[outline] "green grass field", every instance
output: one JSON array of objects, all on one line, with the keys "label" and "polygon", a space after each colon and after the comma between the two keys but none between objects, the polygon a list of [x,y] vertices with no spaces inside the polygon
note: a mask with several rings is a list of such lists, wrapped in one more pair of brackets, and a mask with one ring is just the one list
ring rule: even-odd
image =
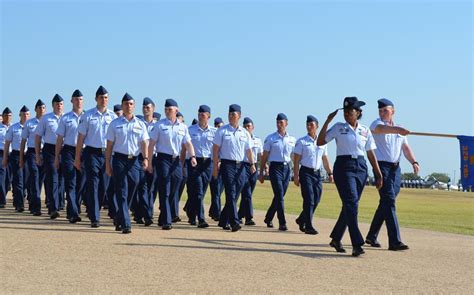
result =
[{"label": "green grass field", "polygon": [[[465,193],[454,191],[445,191],[426,189],[402,189],[397,200],[397,212],[400,225],[406,227],[469,235],[474,235],[474,193]],[[338,217],[341,207],[341,202],[334,184],[324,184],[322,198],[315,214],[315,218],[321,217],[334,219]],[[370,223],[379,201],[379,196],[375,187],[366,186],[359,207],[359,221]],[[258,210],[267,210],[273,197],[270,181],[267,181],[263,184],[258,183],[253,196],[254,208]],[[300,189],[291,182],[285,197],[285,212],[293,214],[300,214],[302,207],[302,199]],[[209,204],[209,192],[206,198],[206,203]],[[222,198],[223,204],[225,199],[223,194]]]}]

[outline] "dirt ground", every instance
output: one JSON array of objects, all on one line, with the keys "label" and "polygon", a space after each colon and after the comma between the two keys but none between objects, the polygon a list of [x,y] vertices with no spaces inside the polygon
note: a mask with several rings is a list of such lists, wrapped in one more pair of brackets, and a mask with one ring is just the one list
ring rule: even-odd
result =
[{"label": "dirt ground", "polygon": [[[402,238],[412,248],[404,252],[388,251],[385,228],[380,234],[381,249],[366,247],[366,255],[356,258],[350,256],[351,249],[348,232],[343,241],[349,253],[343,254],[337,253],[328,245],[330,232],[335,220],[315,218],[320,235],[312,236],[301,233],[294,222],[295,216],[288,215],[289,231],[285,232],[267,228],[263,222],[263,212],[256,211],[257,226],[245,226],[241,231],[234,233],[220,229],[212,220],[208,229],[199,229],[181,221],[170,231],[163,231],[154,224],[148,228],[134,224],[130,236],[115,232],[111,220],[103,217],[100,228],[92,229],[83,213],[83,222],[72,225],[63,216],[52,222],[46,215],[34,217],[26,213],[15,213],[9,203],[5,209],[0,209],[0,273],[2,280],[0,293],[241,293],[415,293],[473,293],[474,237],[402,228]],[[368,224],[360,224],[364,235],[368,229]]]}]

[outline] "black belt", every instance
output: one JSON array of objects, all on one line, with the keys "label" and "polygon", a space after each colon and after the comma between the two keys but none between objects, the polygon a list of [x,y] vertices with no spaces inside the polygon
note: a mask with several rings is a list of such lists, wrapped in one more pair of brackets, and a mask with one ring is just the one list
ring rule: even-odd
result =
[{"label": "black belt", "polygon": [[179,157],[179,156],[170,155],[165,153],[157,153],[157,156],[162,158],[174,161],[180,158]]},{"label": "black belt", "polygon": [[321,175],[320,170],[321,169],[316,169],[304,166],[301,166],[300,170],[303,171],[313,173],[317,174],[316,175],[316,176],[320,176]]},{"label": "black belt", "polygon": [[53,149],[54,151],[55,147],[55,144],[52,144],[46,143],[43,145],[43,149]]},{"label": "black belt", "polygon": [[336,160],[363,160],[364,158],[364,156],[357,156],[347,155],[343,155],[341,156],[337,156]]},{"label": "black belt", "polygon": [[394,162],[396,163],[385,161],[378,161],[378,163],[383,165],[390,166],[392,168],[398,168],[399,164],[399,162]]},{"label": "black belt", "polygon": [[16,150],[11,150],[13,151],[9,154],[14,155],[19,155],[20,153],[20,151]]},{"label": "black belt", "polygon": [[221,159],[221,163],[230,164],[236,165],[240,165],[245,162],[242,161],[232,160],[225,159]]},{"label": "black belt", "polygon": [[84,150],[86,152],[93,154],[100,155],[104,155],[105,153],[105,148],[96,148],[88,146],[86,146]]},{"label": "black belt", "polygon": [[27,153],[35,153],[36,152],[34,147],[30,147],[27,149]]},{"label": "black belt", "polygon": [[0,152],[2,155],[3,157],[3,154],[4,150],[2,150],[4,149],[0,150]]},{"label": "black belt", "polygon": [[209,157],[196,157],[196,161],[199,163],[208,162],[206,161],[210,161],[213,159]]},{"label": "black belt", "polygon": [[289,164],[288,162],[271,161],[270,164],[273,165],[271,164],[276,165],[283,165],[285,166]]},{"label": "black belt", "polygon": [[64,145],[63,148],[65,150],[72,150],[70,151],[74,150],[75,152],[76,148],[76,147],[69,145]]},{"label": "black belt", "polygon": [[116,152],[115,152],[113,156],[115,158],[125,160],[135,160],[138,156],[129,155]]}]

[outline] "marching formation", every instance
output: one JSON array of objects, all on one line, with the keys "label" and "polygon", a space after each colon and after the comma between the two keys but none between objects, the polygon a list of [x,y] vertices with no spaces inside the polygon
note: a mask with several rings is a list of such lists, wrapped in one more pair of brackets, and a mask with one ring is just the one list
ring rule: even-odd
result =
[{"label": "marching formation", "polygon": [[[396,200],[401,184],[399,164],[402,152],[417,174],[420,168],[407,141],[408,130],[394,123],[395,105],[388,99],[378,99],[379,118],[368,127],[359,123],[365,103],[354,97],[345,97],[343,104],[344,121],[329,126],[339,109],[330,114],[318,134],[319,122],[315,116],[308,115],[306,121],[307,135],[297,139],[287,133],[288,119],[282,112],[276,115],[276,131],[262,140],[254,134],[254,122],[246,116],[240,126],[242,111],[240,104],[229,105],[228,125],[218,116],[211,127],[211,108],[206,105],[199,106],[197,119],[189,127],[185,124],[177,102],[173,99],[165,99],[164,118],[156,112],[153,100],[147,97],[143,99],[142,115],[135,115],[136,101],[128,92],[123,96],[121,104],[109,109],[107,89],[100,85],[95,94],[96,107],[83,111],[83,93],[76,89],[71,96],[72,111],[64,114],[64,99],[57,93],[52,100],[52,112],[46,113],[46,104],[41,99],[36,102],[33,119],[27,106],[20,108],[19,122],[12,124],[12,112],[8,107],[3,110],[0,125],[0,208],[5,208],[7,191],[12,191],[14,209],[22,213],[26,208],[33,216],[41,216],[41,192],[44,184],[44,199],[50,219],[57,219],[65,208],[66,217],[71,224],[81,222],[80,212],[83,204],[92,228],[100,227],[101,210],[113,219],[116,230],[125,234],[132,233],[131,211],[135,223],[150,227],[155,221],[164,230],[171,230],[174,223],[181,221],[179,206],[182,193],[186,187],[188,198],[184,207],[190,225],[208,228],[203,200],[209,187],[211,194],[211,202],[208,214],[224,230],[239,231],[243,226],[254,226],[252,195],[257,183],[269,178],[274,196],[263,221],[271,229],[276,213],[279,231],[287,231],[284,201],[293,171],[293,183],[301,188],[303,209],[296,222],[302,232],[312,235],[319,234],[313,223],[313,216],[322,196],[322,167],[328,173],[330,183],[334,181],[342,202],[341,212],[332,232],[330,245],[338,252],[345,252],[341,240],[348,227],[354,257],[364,253],[362,246],[382,247],[376,238],[385,221],[389,238],[389,250],[405,250],[409,248],[401,240],[396,211]],[[372,166],[380,196],[380,202],[365,240],[358,227],[358,206],[368,175],[365,154]],[[337,143],[337,155],[332,169],[326,145],[333,140]],[[154,213],[154,204],[158,196],[159,214]],[[221,193],[225,194],[225,205],[221,205]]]}]

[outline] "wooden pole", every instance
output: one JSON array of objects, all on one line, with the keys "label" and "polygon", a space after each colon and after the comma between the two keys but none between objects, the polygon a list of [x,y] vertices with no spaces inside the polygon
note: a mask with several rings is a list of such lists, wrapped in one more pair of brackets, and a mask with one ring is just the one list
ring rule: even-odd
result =
[{"label": "wooden pole", "polygon": [[410,132],[409,135],[427,136],[438,137],[456,138],[457,138],[457,135],[447,134],[434,133],[416,132]]}]

